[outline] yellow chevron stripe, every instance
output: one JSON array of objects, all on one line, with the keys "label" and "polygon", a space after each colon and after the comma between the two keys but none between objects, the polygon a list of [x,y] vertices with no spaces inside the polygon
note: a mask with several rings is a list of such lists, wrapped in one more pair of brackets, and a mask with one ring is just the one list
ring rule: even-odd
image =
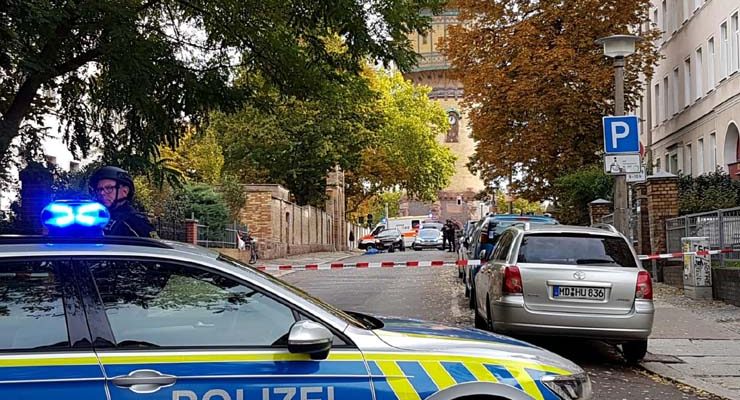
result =
[{"label": "yellow chevron stripe", "polygon": [[368,361],[417,361],[422,362],[426,361],[476,363],[500,365],[509,368],[531,369],[539,371],[548,372],[559,375],[571,375],[573,372],[549,365],[542,364],[532,361],[512,359],[505,359],[487,358],[472,356],[444,354],[414,353],[366,353],[365,355]]},{"label": "yellow chevron stripe", "polygon": [[543,400],[543,396],[534,381],[524,368],[510,367],[506,367],[509,371],[526,393],[536,400]]},{"label": "yellow chevron stripe", "polygon": [[[118,355],[110,353],[101,355],[102,362],[106,364],[127,364],[150,363],[172,363],[189,362],[193,363],[212,362],[253,362],[292,361],[311,361],[311,356],[303,354],[281,353],[259,353],[255,354],[245,353],[228,353],[224,354],[202,353],[178,354],[174,353],[164,354],[132,354]],[[352,353],[334,352],[328,357],[327,361],[363,361],[362,355],[358,353]]]},{"label": "yellow chevron stripe", "polygon": [[52,357],[46,358],[0,358],[0,367],[19,367],[52,366],[86,365],[98,365],[98,360],[93,355],[88,357],[75,357],[53,358]]},{"label": "yellow chevron stripe", "polygon": [[379,361],[376,363],[385,376],[389,376],[386,380],[398,399],[406,400],[421,400],[420,396],[413,387],[408,379],[404,377],[405,375],[398,365],[393,361]]},{"label": "yellow chevron stripe", "polygon": [[422,367],[427,373],[440,391],[456,384],[456,382],[443,366],[437,361],[425,361],[420,363]]},{"label": "yellow chevron stripe", "polygon": [[465,367],[473,374],[477,381],[492,382],[497,382],[498,380],[484,365],[480,363],[468,362],[469,363],[464,363]]}]

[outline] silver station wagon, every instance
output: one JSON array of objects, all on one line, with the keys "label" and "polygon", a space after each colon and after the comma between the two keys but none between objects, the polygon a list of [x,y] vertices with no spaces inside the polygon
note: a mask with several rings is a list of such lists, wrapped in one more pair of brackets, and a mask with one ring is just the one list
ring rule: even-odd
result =
[{"label": "silver station wagon", "polygon": [[476,296],[475,313],[476,327],[511,334],[581,337],[599,339],[621,344],[625,358],[632,362],[642,359],[646,353],[648,337],[652,329],[654,314],[651,277],[641,265],[634,251],[624,236],[608,225],[596,227],[525,225],[508,229],[500,238],[490,261],[482,267],[475,279]]}]

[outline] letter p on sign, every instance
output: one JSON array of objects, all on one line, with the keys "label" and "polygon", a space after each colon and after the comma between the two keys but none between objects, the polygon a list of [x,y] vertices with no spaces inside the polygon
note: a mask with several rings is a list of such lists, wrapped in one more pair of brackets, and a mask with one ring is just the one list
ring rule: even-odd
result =
[{"label": "letter p on sign", "polygon": [[638,153],[640,148],[638,127],[639,123],[637,116],[605,116],[603,119],[604,148],[605,154],[632,153]]}]

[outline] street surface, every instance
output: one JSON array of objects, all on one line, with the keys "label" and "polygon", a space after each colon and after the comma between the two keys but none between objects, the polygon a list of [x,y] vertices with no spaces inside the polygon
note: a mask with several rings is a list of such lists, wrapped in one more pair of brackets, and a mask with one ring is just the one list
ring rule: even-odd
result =
[{"label": "street surface", "polygon": [[[467,300],[453,267],[422,267],[418,268],[396,268],[352,269],[290,272],[281,278],[341,308],[379,315],[405,317],[437,321],[456,326],[472,327],[474,323],[472,310],[467,307]],[[680,385],[676,385],[639,368],[627,365],[615,347],[596,341],[572,340],[548,340],[524,338],[576,362],[589,373],[594,385],[594,400],[630,400],[719,399]],[[358,256],[344,259],[343,263],[394,261],[427,261],[440,260],[455,261],[454,253],[429,250],[421,252],[411,251]]]}]

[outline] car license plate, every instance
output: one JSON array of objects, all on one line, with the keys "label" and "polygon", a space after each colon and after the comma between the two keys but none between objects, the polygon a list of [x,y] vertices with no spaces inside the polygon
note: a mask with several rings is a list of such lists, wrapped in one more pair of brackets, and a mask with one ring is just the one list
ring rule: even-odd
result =
[{"label": "car license plate", "polygon": [[567,298],[584,299],[601,300],[605,299],[606,289],[604,288],[582,287],[566,286],[553,286],[553,297],[558,298]]}]

